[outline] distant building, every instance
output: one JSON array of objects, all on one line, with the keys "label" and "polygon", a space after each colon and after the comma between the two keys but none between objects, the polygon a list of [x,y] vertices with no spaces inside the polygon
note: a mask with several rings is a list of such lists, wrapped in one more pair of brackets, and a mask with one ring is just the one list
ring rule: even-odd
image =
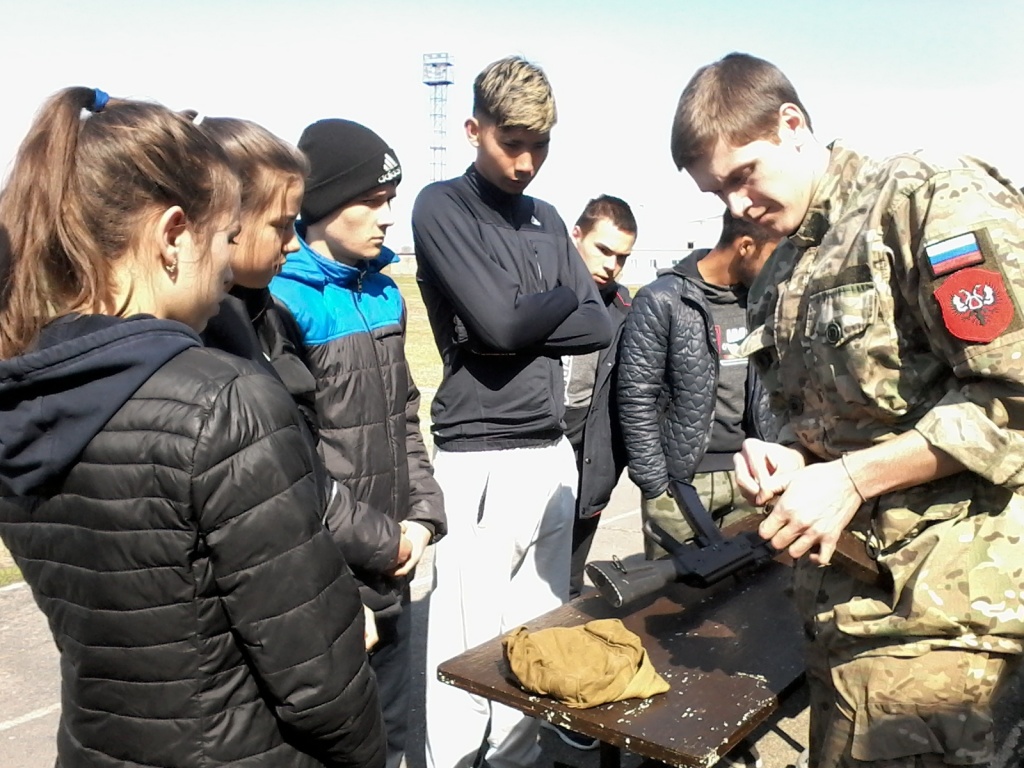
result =
[{"label": "distant building", "polygon": [[[697,248],[711,248],[716,244],[721,233],[722,220],[720,215],[708,218],[686,222],[680,225],[679,230],[680,241],[676,247],[666,248],[646,248],[634,249],[618,281],[627,286],[634,287],[641,286],[653,281],[660,270],[669,269]],[[644,243],[642,230],[639,242]]]}]

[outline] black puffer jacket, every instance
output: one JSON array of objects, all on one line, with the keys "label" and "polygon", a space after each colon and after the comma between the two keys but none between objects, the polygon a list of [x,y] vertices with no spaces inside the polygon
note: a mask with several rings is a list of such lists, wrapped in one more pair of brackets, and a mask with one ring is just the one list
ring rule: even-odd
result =
[{"label": "black puffer jacket", "polygon": [[[670,479],[690,481],[697,472],[731,469],[731,460],[713,466],[702,464],[709,444],[715,412],[719,365],[718,345],[710,307],[701,288],[678,271],[667,271],[637,293],[623,331],[619,352],[618,393],[619,417],[628,458],[629,475],[645,498],[655,498],[666,491]],[[743,428],[746,436],[772,440],[775,432],[766,394],[753,366],[747,366]]]},{"label": "black puffer jacket", "polygon": [[321,522],[324,482],[301,416],[280,383],[251,363],[199,347],[197,337],[180,324],[140,317],[123,320],[93,316],[53,322],[36,350],[0,364],[0,532],[48,619],[61,655],[62,695],[57,764],[65,768],[140,765],[168,768],[208,766],[384,766],[384,740],[376,686],[364,652],[362,611],[352,574]]},{"label": "black puffer jacket", "polygon": [[708,445],[714,411],[718,363],[717,347],[709,308],[702,292],[695,284],[681,277],[664,276],[640,290],[633,300],[620,343],[618,385],[619,417],[627,452],[630,477],[646,498],[653,498],[666,491],[670,478],[691,479]]}]

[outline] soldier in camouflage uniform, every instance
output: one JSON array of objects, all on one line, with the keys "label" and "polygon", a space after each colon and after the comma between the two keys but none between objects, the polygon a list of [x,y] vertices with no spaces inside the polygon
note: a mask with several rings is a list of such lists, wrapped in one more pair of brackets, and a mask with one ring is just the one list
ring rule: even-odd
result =
[{"label": "soldier in camouflage uniform", "polygon": [[[696,72],[681,96],[672,132],[673,158],[703,190],[718,195],[733,212],[790,237],[797,248],[770,259],[750,292],[746,350],[762,371],[783,425],[778,445],[747,440],[737,462],[737,480],[752,502],[771,505],[760,534],[798,559],[795,596],[806,623],[811,704],[810,767],[979,765],[992,758],[991,700],[1023,649],[1024,497],[1024,413],[1024,196],[994,169],[975,159],[915,153],[874,161],[838,143],[825,146],[814,137],[809,118],[792,85],[773,64],[742,54],[732,54]],[[880,567],[880,579],[866,584],[831,560],[840,531],[857,533]]]}]

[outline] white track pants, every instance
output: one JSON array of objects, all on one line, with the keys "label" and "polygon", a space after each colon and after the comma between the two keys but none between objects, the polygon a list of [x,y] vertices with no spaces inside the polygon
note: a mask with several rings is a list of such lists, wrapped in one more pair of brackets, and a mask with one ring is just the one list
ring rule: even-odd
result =
[{"label": "white track pants", "polygon": [[437,681],[438,664],[559,606],[567,600],[577,477],[574,453],[564,437],[555,446],[475,452],[435,451],[434,473],[444,493],[449,534],[434,547],[435,585],[430,601],[426,657],[426,755],[429,768],[461,768],[472,765],[482,747],[490,768],[532,768],[540,757],[538,722],[515,710]]}]

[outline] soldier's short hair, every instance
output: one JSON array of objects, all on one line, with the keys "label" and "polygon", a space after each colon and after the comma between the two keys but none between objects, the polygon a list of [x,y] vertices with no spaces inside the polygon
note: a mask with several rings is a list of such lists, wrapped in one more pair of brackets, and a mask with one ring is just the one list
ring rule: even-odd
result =
[{"label": "soldier's short hair", "polygon": [[748,236],[752,238],[758,249],[766,243],[778,237],[763,227],[745,219],[734,217],[727,208],[724,213],[722,219],[722,231],[716,247],[720,249],[728,248],[741,237]]},{"label": "soldier's short hair", "polygon": [[637,235],[637,224],[633,213],[629,205],[622,199],[608,195],[602,195],[589,201],[576,222],[582,234],[587,234],[601,219],[608,219],[616,228],[628,234]]},{"label": "soldier's short hair", "polygon": [[547,134],[557,122],[557,112],[552,90],[546,75],[541,68],[518,56],[510,56],[489,64],[475,79],[473,89],[474,98],[473,116],[491,121],[499,128],[517,127]]},{"label": "soldier's short hair", "polygon": [[712,149],[721,138],[737,148],[757,140],[775,137],[778,126],[779,110],[783,104],[792,103],[801,108],[810,129],[811,120],[792,83],[775,65],[749,54],[733,52],[719,60],[698,69],[684,89],[676,110],[671,133],[671,150],[673,159],[679,171],[690,167]]}]

